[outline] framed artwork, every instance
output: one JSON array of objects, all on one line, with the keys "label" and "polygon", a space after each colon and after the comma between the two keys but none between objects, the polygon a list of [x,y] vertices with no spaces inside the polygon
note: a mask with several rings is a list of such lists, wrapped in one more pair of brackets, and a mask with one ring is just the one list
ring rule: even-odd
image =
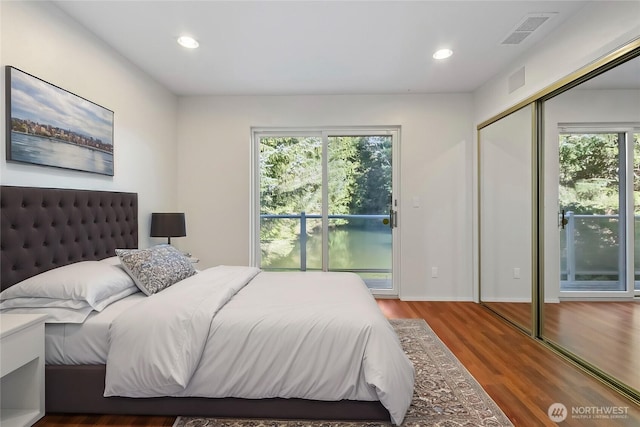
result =
[{"label": "framed artwork", "polygon": [[92,102],[11,66],[6,66],[6,133],[6,161],[18,162],[76,170],[112,176],[114,175],[113,112]]}]

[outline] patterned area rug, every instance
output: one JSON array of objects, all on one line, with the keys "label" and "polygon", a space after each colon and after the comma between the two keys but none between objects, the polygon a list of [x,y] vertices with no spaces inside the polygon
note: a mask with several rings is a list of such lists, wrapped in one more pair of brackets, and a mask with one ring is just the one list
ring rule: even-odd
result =
[{"label": "patterned area rug", "polygon": [[[390,321],[397,333],[406,353],[414,365],[416,376],[413,400],[402,425],[408,427],[428,427],[483,426],[500,427],[513,425],[500,409],[465,368],[430,328],[423,319],[399,319]],[[179,417],[173,427],[383,427],[391,426],[391,423],[287,420],[270,420]]]}]

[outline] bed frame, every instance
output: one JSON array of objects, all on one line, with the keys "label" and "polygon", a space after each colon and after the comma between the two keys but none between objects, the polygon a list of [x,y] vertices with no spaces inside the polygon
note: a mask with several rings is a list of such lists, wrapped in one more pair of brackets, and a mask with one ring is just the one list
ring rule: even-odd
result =
[{"label": "bed frame", "polygon": [[[3,290],[22,280],[53,268],[84,260],[99,260],[115,255],[115,248],[138,248],[137,193],[6,186],[0,186],[0,250],[1,272],[0,285]],[[379,401],[317,401],[301,399],[259,399],[174,397],[146,398],[103,397],[106,365],[47,365],[45,369],[45,400],[47,413],[72,413],[205,416],[214,417],[390,421],[389,413]]]}]

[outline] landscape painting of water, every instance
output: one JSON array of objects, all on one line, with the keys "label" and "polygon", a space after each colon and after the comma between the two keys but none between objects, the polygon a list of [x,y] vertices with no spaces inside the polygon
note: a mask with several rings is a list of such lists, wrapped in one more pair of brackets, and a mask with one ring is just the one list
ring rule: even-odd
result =
[{"label": "landscape painting of water", "polygon": [[84,171],[106,175],[114,176],[113,147],[113,112],[94,103],[13,67],[6,66],[7,92],[7,160],[12,161]]}]

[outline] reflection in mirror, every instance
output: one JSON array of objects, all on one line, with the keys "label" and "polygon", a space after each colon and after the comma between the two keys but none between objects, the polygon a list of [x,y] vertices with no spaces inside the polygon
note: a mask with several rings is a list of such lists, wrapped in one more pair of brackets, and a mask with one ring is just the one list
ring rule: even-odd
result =
[{"label": "reflection in mirror", "polygon": [[483,304],[530,333],[532,325],[532,184],[533,108],[531,104],[480,129],[479,136],[480,257],[480,296]]},{"label": "reflection in mirror", "polygon": [[634,296],[640,292],[640,190],[638,175],[640,167],[640,58],[637,57],[543,102],[544,157],[544,293],[542,337],[566,350],[633,389],[640,390],[640,303]]}]

